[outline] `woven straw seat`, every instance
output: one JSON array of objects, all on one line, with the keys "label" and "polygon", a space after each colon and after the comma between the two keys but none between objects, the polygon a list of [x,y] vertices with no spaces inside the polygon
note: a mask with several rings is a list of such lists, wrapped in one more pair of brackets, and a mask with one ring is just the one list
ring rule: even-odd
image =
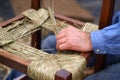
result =
[{"label": "woven straw seat", "polygon": [[[42,51],[36,49],[28,46],[16,41],[22,37],[34,32],[40,29],[42,29],[41,27],[49,29],[53,31],[54,31],[54,25],[53,27],[50,18],[49,20],[49,15],[47,10],[43,9],[40,9],[37,11],[33,9],[31,9],[21,13],[26,17],[21,20],[17,21],[12,24],[0,29],[0,46],[2,46],[2,48],[0,48],[9,52],[14,55],[18,56],[23,59],[27,60],[31,62],[28,66],[27,71],[27,75],[31,78],[35,80],[54,80],[54,76],[56,72],[62,69],[64,69],[72,73],[72,79],[75,80],[81,79],[81,75],[83,75],[83,71],[86,65],[86,61],[84,57],[78,55],[77,52],[72,52],[75,54],[71,54],[69,51],[63,54],[62,52],[54,55],[51,55]],[[61,25],[62,27],[59,26],[58,28],[61,28],[58,30],[60,30],[65,27],[63,26],[68,24],[67,23],[63,25]],[[59,20],[59,24],[60,26],[60,22]],[[58,20],[57,23],[58,25]],[[48,66],[49,64],[49,68]]]},{"label": "woven straw seat", "polygon": [[[23,12],[22,15],[25,16],[22,20],[16,21],[12,23],[4,28],[1,28],[0,35],[0,46],[2,46],[3,47],[1,49],[5,50],[16,56],[18,56],[23,59],[27,60],[31,62],[28,66],[27,71],[27,75],[31,78],[37,80],[54,80],[54,76],[56,72],[62,69],[64,69],[71,73],[72,73],[72,80],[78,80],[82,78],[83,72],[86,66],[86,59],[82,56],[80,56],[78,52],[70,51],[60,52],[56,53],[58,54],[52,55],[28,46],[17,41],[15,41],[25,36],[43,28],[49,29],[55,33],[56,32],[50,17],[49,18],[48,10],[42,9],[42,8],[37,11],[33,9],[29,9],[29,10]],[[87,23],[82,26],[79,27],[80,29],[85,31],[90,32],[97,29],[97,26],[93,24]],[[66,25],[70,25],[71,24],[65,23],[63,25],[63,22],[59,20],[56,20],[56,22],[58,26],[58,31],[68,26]],[[92,25],[93,27],[94,28],[88,26],[90,25],[90,26]],[[49,68],[48,66],[49,64]]]}]

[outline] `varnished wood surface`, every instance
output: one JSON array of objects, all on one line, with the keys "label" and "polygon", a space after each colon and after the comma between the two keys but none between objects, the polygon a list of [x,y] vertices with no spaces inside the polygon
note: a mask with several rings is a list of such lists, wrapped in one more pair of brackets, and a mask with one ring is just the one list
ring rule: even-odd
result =
[{"label": "varnished wood surface", "polygon": [[107,26],[112,24],[113,13],[114,11],[115,0],[103,0],[101,11],[101,13],[99,23],[99,29],[101,29]]},{"label": "varnished wood surface", "polygon": [[63,69],[59,70],[61,71],[56,72],[55,79],[56,80],[72,80],[72,73],[69,72]]},{"label": "varnished wood surface", "polygon": [[19,15],[6,21],[4,21],[0,23],[0,27],[4,27],[12,23],[13,22],[21,19],[25,17],[23,15]]},{"label": "varnished wood surface", "polygon": [[[115,0],[103,0],[103,2],[102,6],[100,19],[99,24],[99,29],[101,29],[109,25],[111,25],[112,21],[113,14],[114,10]],[[95,72],[97,72],[104,68],[105,68],[106,64],[106,55],[96,55],[95,69]]]},{"label": "varnished wood surface", "polygon": [[28,61],[19,57],[8,52],[1,49],[0,50],[0,63],[4,64],[5,65],[13,68],[22,72],[26,74],[27,72],[27,67],[30,63],[30,61]]}]

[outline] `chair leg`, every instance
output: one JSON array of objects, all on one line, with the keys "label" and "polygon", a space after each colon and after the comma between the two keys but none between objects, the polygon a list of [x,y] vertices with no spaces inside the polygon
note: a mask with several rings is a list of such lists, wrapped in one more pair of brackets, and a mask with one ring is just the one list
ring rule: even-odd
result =
[{"label": "chair leg", "polygon": [[63,69],[61,70],[57,72],[56,71],[55,80],[72,80],[72,74],[69,72]]},{"label": "chair leg", "polygon": [[[111,25],[112,21],[112,20],[114,9],[115,0],[103,0],[103,2],[102,6],[100,19],[99,24],[99,29],[101,29],[109,25]],[[95,68],[95,72],[97,72],[104,68],[106,65],[105,63],[106,59],[106,55],[96,55],[96,59]]]},{"label": "chair leg", "polygon": [[[41,30],[38,31],[32,34],[31,46],[36,47],[34,48],[40,49],[41,48],[40,43],[41,45]],[[32,0],[31,4],[31,8],[36,9],[36,10],[40,8],[41,6],[41,1],[43,0]]]}]

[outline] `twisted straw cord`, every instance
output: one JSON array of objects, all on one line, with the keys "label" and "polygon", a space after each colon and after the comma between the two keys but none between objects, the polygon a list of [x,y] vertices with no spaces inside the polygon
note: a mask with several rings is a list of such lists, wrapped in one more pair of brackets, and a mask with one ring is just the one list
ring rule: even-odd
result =
[{"label": "twisted straw cord", "polygon": [[[42,79],[40,80],[54,80],[55,73],[59,70],[61,69],[65,69],[72,73],[73,75],[73,80],[78,80],[80,76],[82,73],[83,68],[84,68],[86,63],[85,58],[81,58],[79,55],[65,55],[67,54],[48,55],[47,53],[43,52],[40,51],[22,44],[16,41],[17,42],[14,42],[10,44],[3,47],[6,50],[16,55],[22,56],[23,58],[33,61],[28,68],[28,75],[33,79],[38,80]],[[28,18],[32,20],[29,22],[30,21],[25,22],[29,24],[32,26],[29,26],[31,27],[35,27],[33,26],[34,24],[36,27],[36,23],[38,27],[39,23],[38,22],[34,23],[34,22],[39,19],[33,19],[32,19],[33,17],[31,19],[31,16],[29,15],[27,15]],[[49,29],[54,30],[53,26],[48,26],[51,25],[47,19],[47,21],[45,20],[46,22],[42,24],[41,22],[41,26],[44,27],[45,27]],[[23,35],[18,37],[20,38],[28,33],[32,33],[30,32],[34,31],[33,28],[29,29],[28,27],[22,30],[26,32],[25,33],[23,32],[25,34],[19,33]],[[7,30],[13,34],[12,31],[12,30],[14,31],[16,30],[13,30],[13,26],[11,29],[5,29]],[[88,27],[88,24],[88,22],[86,27],[86,23],[84,26],[85,27],[83,28]],[[60,28],[58,29],[60,30],[66,27],[67,26]],[[25,29],[27,29],[29,31],[25,31]],[[58,61],[59,63],[61,65],[58,65]],[[16,29],[19,30],[19,27]],[[37,29],[40,27],[35,28]],[[6,34],[5,32],[6,36],[8,33]],[[6,41],[8,39],[7,37]],[[26,25],[28,24],[25,24],[25,26]],[[93,25],[89,25],[90,26],[91,26]],[[23,22],[24,23],[24,19]],[[15,33],[17,33],[16,31]],[[67,53],[69,54],[69,52]],[[20,24],[21,26],[21,23]]]},{"label": "twisted straw cord", "polygon": [[[47,55],[43,57],[40,59],[38,59],[32,62],[29,66],[27,72],[29,77],[30,76],[32,79],[37,80],[54,80],[55,73],[60,70],[63,69],[64,69],[72,73],[72,80],[79,80],[81,75],[83,74],[82,72],[84,69],[86,65],[86,61],[85,58],[78,55],[73,55],[61,54],[58,54],[54,55]],[[61,65],[62,65],[62,67],[57,64],[57,62],[58,60]],[[55,57],[57,57],[57,61],[56,58]]]},{"label": "twisted straw cord", "polygon": [[98,25],[91,23],[88,22],[86,23],[82,26],[81,30],[86,32],[90,32],[98,30]]},{"label": "twisted straw cord", "polygon": [[28,10],[23,13],[25,16],[29,16],[29,19],[32,19],[30,21],[27,19],[25,19],[21,21],[17,21],[12,25],[14,26],[9,26],[5,28],[0,28],[0,46],[2,46],[15,41],[16,40],[17,40],[23,37],[24,36],[25,36],[33,32],[34,31],[38,30],[39,27],[40,29],[41,24],[42,24],[46,21],[49,16],[47,10],[43,9],[38,9],[40,10],[36,11],[32,9]]}]

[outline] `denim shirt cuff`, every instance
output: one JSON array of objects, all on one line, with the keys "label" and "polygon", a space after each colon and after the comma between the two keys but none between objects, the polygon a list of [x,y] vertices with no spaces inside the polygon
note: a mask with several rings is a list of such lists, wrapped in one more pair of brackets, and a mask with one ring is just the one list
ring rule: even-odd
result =
[{"label": "denim shirt cuff", "polygon": [[91,32],[91,39],[93,51],[97,54],[105,54],[106,52],[106,50],[104,44],[104,38],[101,30],[99,30],[97,31]]}]

